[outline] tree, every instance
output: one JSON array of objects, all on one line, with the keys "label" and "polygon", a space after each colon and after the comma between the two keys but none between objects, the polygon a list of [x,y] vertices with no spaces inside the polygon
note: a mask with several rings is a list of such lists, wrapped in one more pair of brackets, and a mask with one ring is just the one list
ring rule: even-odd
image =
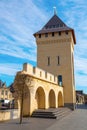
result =
[{"label": "tree", "polygon": [[31,75],[30,77],[27,73],[26,75],[22,70],[22,72],[18,72],[15,78],[13,85],[14,91],[14,95],[13,93],[14,97],[15,98],[20,100],[20,125],[22,122],[23,112],[23,108],[24,98],[26,98],[28,96],[29,92],[29,87],[32,87],[32,80],[33,82]]}]

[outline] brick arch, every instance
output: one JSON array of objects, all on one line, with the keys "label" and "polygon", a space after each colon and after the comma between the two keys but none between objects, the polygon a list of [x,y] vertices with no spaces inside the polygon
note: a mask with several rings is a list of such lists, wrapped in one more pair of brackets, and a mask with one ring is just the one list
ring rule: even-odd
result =
[{"label": "brick arch", "polygon": [[58,107],[62,107],[63,105],[63,97],[62,92],[59,92],[58,95]]},{"label": "brick arch", "polygon": [[56,106],[56,101],[55,92],[52,88],[49,92],[49,107],[51,108],[55,108]]},{"label": "brick arch", "polygon": [[45,107],[45,93],[43,88],[42,87],[38,87],[35,94],[35,98],[37,103],[37,109],[44,109]]}]

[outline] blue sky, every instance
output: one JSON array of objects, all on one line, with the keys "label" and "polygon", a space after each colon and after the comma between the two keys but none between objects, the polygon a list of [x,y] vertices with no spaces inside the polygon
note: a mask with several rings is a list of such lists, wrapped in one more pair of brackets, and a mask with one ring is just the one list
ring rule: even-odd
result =
[{"label": "blue sky", "polygon": [[12,83],[17,72],[18,71],[22,69],[22,64],[26,62],[27,62],[33,65],[36,65],[36,54],[37,54],[36,50],[36,46],[35,39],[33,36],[33,34],[42,28],[53,15],[53,7],[56,6],[58,16],[70,27],[74,28],[76,36],[76,43],[77,43],[75,47],[75,73],[76,89],[83,90],[86,94],[87,92],[87,1],[85,0],[62,0],[64,1],[58,0],[0,0],[0,79],[4,81],[6,81],[7,85],[10,85]]}]

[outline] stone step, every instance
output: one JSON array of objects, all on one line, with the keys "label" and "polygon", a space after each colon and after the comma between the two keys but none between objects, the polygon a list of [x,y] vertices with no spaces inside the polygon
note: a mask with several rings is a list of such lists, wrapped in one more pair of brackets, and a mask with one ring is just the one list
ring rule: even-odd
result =
[{"label": "stone step", "polygon": [[34,111],[32,115],[32,117],[43,118],[47,118],[56,119],[60,119],[69,114],[70,112],[71,114],[71,110],[68,108],[63,108],[65,107],[61,108],[50,108],[45,110],[43,109],[39,109]]}]

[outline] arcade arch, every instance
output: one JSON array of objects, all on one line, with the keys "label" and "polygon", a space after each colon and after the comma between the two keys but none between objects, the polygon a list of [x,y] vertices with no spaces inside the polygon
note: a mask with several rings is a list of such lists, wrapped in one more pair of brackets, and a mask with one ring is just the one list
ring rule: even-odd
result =
[{"label": "arcade arch", "polygon": [[54,90],[51,89],[49,93],[49,107],[51,108],[55,108],[56,106],[56,101],[55,94]]},{"label": "arcade arch", "polygon": [[62,107],[63,105],[63,97],[61,92],[59,92],[58,95],[58,107]]},{"label": "arcade arch", "polygon": [[37,109],[44,109],[45,107],[45,93],[43,88],[41,87],[39,87],[36,91],[35,97],[37,104]]}]

